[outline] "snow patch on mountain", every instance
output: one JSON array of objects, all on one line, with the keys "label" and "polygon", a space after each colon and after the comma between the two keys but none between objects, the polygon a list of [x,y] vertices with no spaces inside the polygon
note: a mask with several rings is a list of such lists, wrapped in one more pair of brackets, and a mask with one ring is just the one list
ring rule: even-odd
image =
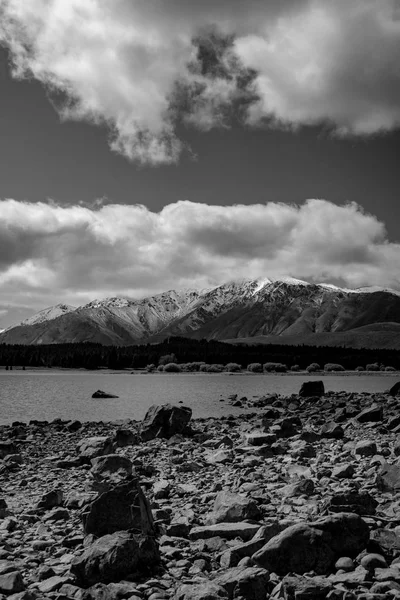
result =
[{"label": "snow patch on mountain", "polygon": [[[46,308],[42,310],[30,317],[29,317],[18,324],[20,326],[32,325],[39,324],[44,322],[53,320],[59,317],[74,311],[77,310],[76,307],[61,303],[54,306]],[[6,331],[16,326],[16,325],[11,326],[3,331]]]}]

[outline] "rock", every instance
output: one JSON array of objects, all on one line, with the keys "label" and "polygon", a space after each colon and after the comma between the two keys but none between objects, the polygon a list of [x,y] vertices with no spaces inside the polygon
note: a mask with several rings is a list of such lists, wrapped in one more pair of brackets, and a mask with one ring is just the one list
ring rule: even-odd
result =
[{"label": "rock", "polygon": [[101,494],[89,505],[87,511],[82,515],[84,530],[85,534],[92,534],[100,536],[124,530],[133,529],[139,532],[148,533],[153,530],[153,521],[150,506],[139,485],[136,479],[128,482],[120,484]]},{"label": "rock", "polygon": [[376,528],[371,533],[371,542],[377,547],[377,551],[381,550],[383,554],[388,555],[398,555],[400,550],[400,537],[394,530],[390,530],[381,528]]},{"label": "rock", "polygon": [[227,593],[223,587],[212,581],[205,581],[201,583],[187,584],[180,586],[177,590],[173,600],[221,600],[228,599]]},{"label": "rock", "polygon": [[63,502],[64,498],[63,491],[60,489],[54,489],[44,494],[41,499],[37,504],[37,508],[41,509],[48,510],[55,507],[61,506]]},{"label": "rock", "polygon": [[378,502],[367,492],[353,492],[349,491],[347,492],[339,492],[332,496],[332,497],[328,503],[328,509],[333,512],[349,512],[361,515],[374,515]]},{"label": "rock", "polygon": [[261,518],[261,513],[255,501],[246,497],[226,491],[222,491],[217,494],[214,504],[213,511],[209,516],[207,520],[207,524],[215,524],[225,522],[239,522],[248,519],[257,520]]},{"label": "rock", "polygon": [[374,456],[377,452],[377,446],[375,442],[371,440],[365,440],[358,442],[355,447],[355,454],[361,456]]},{"label": "rock", "polygon": [[111,454],[107,455],[96,457],[91,460],[92,464],[91,472],[95,477],[100,479],[109,477],[111,475],[118,474],[122,477],[126,478],[132,474],[132,462],[127,458],[117,454]]},{"label": "rock", "polygon": [[400,381],[398,382],[397,382],[389,389],[387,393],[392,396],[395,396],[400,395]]},{"label": "rock", "polygon": [[114,444],[118,447],[124,447],[132,445],[136,445],[140,443],[140,438],[137,432],[129,429],[120,428],[115,432],[113,440]]},{"label": "rock", "polygon": [[280,489],[279,492],[286,498],[291,498],[304,495],[308,496],[313,494],[315,490],[315,485],[312,479],[301,479]]},{"label": "rock", "polygon": [[321,577],[305,577],[297,575],[292,575],[288,576],[285,576],[282,582],[285,600],[319,600],[327,597],[327,595],[332,588],[332,583]]},{"label": "rock", "polygon": [[355,564],[353,560],[349,557],[341,557],[335,562],[335,567],[337,570],[341,570],[346,572],[350,572],[354,570],[355,568]]},{"label": "rock", "polygon": [[25,588],[24,582],[22,576],[20,572],[15,570],[8,573],[0,575],[0,593],[8,595],[17,593],[22,592]]},{"label": "rock", "polygon": [[383,420],[383,409],[379,404],[374,403],[369,407],[365,409],[357,415],[356,420],[360,423],[374,422],[378,422]]},{"label": "rock", "polygon": [[145,574],[149,574],[158,565],[160,558],[157,544],[152,537],[141,535],[136,535],[126,532],[119,531],[112,534],[101,537],[83,551],[82,555],[73,559],[71,566],[71,573],[76,577],[78,585],[88,587],[100,582],[116,582],[128,576],[135,578],[139,578]]},{"label": "rock", "polygon": [[0,459],[4,459],[7,455],[17,454],[18,453],[18,449],[14,442],[10,441],[0,441]]},{"label": "rock", "polygon": [[324,384],[322,380],[314,381],[316,380],[309,380],[311,381],[304,382],[301,387],[299,393],[299,397],[322,397],[325,393]]},{"label": "rock", "polygon": [[377,475],[376,480],[377,487],[382,491],[389,492],[396,492],[400,491],[400,466],[384,463],[381,467],[380,471]]},{"label": "rock", "polygon": [[204,526],[200,526],[192,528],[189,535],[190,539],[194,540],[211,538],[217,536],[227,539],[234,539],[238,537],[245,541],[250,540],[260,528],[260,525],[244,522],[240,523],[221,523],[214,525]]},{"label": "rock", "polygon": [[276,441],[276,436],[272,434],[268,433],[260,432],[254,432],[246,435],[246,443],[250,446],[260,446],[273,443]]},{"label": "rock", "polygon": [[114,447],[112,441],[109,437],[100,436],[87,438],[82,439],[78,444],[77,449],[80,457],[89,461],[97,457],[112,454],[114,450]]},{"label": "rock", "polygon": [[387,568],[387,563],[384,557],[380,554],[372,553],[368,553],[362,557],[360,562],[361,566],[368,570],[373,570],[376,568]]},{"label": "rock", "polygon": [[64,584],[70,583],[71,579],[70,577],[63,577],[55,575],[43,581],[38,585],[38,590],[43,593],[46,594],[53,592],[59,589]]},{"label": "rock", "polygon": [[215,580],[217,584],[226,590],[229,599],[238,598],[243,598],[243,600],[265,600],[268,591],[269,575],[268,571],[258,567],[251,567],[247,568],[239,567],[235,567],[218,576]]},{"label": "rock", "polygon": [[191,408],[183,406],[174,406],[170,404],[154,405],[149,408],[141,425],[141,437],[142,441],[148,441],[158,437],[165,438],[169,438],[176,434],[182,433],[186,430],[191,418],[192,414]]},{"label": "rock", "polygon": [[288,527],[289,525],[283,522],[276,521],[268,525],[262,526],[250,541],[236,545],[222,552],[219,557],[220,563],[222,567],[227,568],[237,566],[243,558],[250,557],[259,550],[272,538]]},{"label": "rock", "polygon": [[118,396],[101,390],[98,390],[92,394],[92,398],[99,399],[105,399],[118,398]]},{"label": "rock", "polygon": [[0,519],[4,519],[7,514],[7,505],[6,501],[2,498],[0,498]]},{"label": "rock", "polygon": [[338,439],[342,439],[344,436],[344,431],[341,425],[335,422],[331,421],[324,424],[320,430],[320,434],[322,438]]},{"label": "rock", "polygon": [[168,498],[171,492],[171,486],[170,482],[164,479],[162,479],[154,483],[153,490],[155,500],[156,499],[163,499]]},{"label": "rock", "polygon": [[359,515],[348,513],[339,513],[310,524],[303,523],[289,527],[273,538],[260,550],[253,555],[252,559],[258,565],[282,575],[292,572],[300,574],[313,570],[318,574],[328,573],[337,559],[345,554],[351,557],[356,555],[365,548],[369,538],[369,528]]},{"label": "rock", "polygon": [[[329,579],[334,585],[343,584],[353,587],[355,587],[362,584],[370,579],[370,576],[368,570],[361,566],[358,566],[354,571],[342,573],[338,573],[329,576]],[[359,598],[359,596],[356,597]]]},{"label": "rock", "polygon": [[348,463],[345,464],[336,466],[332,471],[332,477],[335,477],[339,479],[347,479],[352,478],[355,472],[355,470],[352,464]]}]

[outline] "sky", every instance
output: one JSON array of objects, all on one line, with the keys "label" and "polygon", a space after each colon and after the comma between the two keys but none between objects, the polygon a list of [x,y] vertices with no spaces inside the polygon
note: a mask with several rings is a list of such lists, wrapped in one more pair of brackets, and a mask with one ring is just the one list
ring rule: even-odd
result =
[{"label": "sky", "polygon": [[399,181],[400,131],[400,6],[399,0],[203,0],[197,3],[179,0],[0,0],[0,329],[9,326],[41,309],[61,302],[78,306],[97,298],[120,295],[136,298],[171,289],[212,287],[234,279],[285,276],[352,287],[372,285],[400,289]]}]

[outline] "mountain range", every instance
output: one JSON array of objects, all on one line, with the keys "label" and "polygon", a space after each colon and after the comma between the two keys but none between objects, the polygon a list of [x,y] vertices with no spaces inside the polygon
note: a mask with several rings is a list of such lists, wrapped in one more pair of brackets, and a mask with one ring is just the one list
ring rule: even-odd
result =
[{"label": "mountain range", "polygon": [[271,278],[230,282],[208,290],[169,291],[139,300],[116,297],[93,301],[78,308],[63,304],[45,309],[22,322],[0,333],[0,343],[15,344],[43,344],[96,342],[107,345],[126,345],[159,342],[170,336],[179,336],[241,342],[340,345],[356,347],[375,347],[400,348],[400,292],[378,288],[345,289],[328,284],[314,284],[291,278],[272,279]]}]

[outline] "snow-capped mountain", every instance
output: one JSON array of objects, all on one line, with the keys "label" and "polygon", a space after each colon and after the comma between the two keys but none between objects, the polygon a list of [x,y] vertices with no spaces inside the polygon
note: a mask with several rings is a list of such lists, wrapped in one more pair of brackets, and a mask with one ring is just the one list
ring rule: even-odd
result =
[{"label": "snow-capped mountain", "polygon": [[400,323],[400,295],[397,291],[376,288],[346,289],[329,284],[314,284],[287,277],[277,279],[267,278],[229,282],[209,290],[172,290],[139,300],[116,297],[93,301],[79,308],[60,305],[45,310],[0,334],[0,343],[26,343],[33,344],[78,342],[91,341],[106,344],[122,345],[160,341],[168,336],[179,335],[189,337],[225,340],[244,339],[270,336],[291,339],[297,339],[315,334],[343,332],[374,324],[387,323]]}]

